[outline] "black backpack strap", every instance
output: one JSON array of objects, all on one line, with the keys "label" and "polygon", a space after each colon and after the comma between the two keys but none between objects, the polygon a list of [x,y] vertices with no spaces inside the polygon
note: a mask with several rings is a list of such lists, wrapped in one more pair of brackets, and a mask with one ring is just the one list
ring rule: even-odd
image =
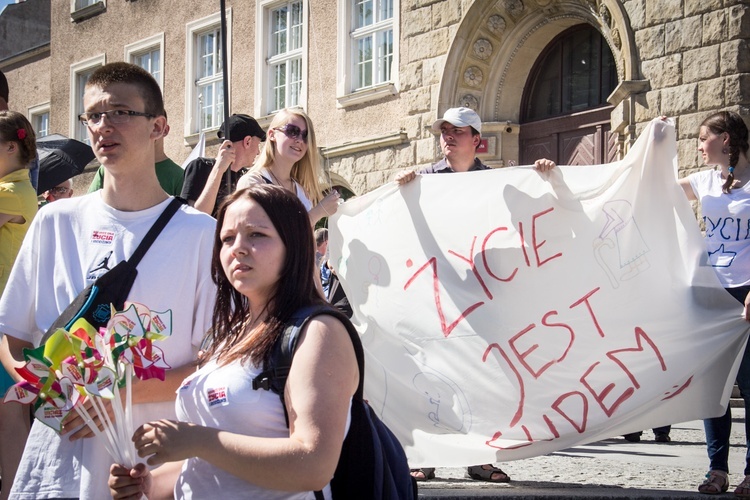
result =
[{"label": "black backpack strap", "polygon": [[179,209],[184,202],[181,198],[173,198],[165,209],[149,230],[133,254],[128,261],[133,267],[137,266],[145,254],[172,217]]},{"label": "black backpack strap", "polygon": [[310,319],[323,314],[334,316],[343,323],[348,332],[354,348],[360,375],[357,389],[354,398],[363,399],[364,373],[364,353],[358,333],[347,317],[339,311],[327,304],[316,304],[302,308],[293,314],[273,348],[271,355],[262,372],[253,379],[253,389],[270,390],[279,395],[285,412],[285,418],[287,414],[284,398],[284,389],[299,339],[300,333]]}]

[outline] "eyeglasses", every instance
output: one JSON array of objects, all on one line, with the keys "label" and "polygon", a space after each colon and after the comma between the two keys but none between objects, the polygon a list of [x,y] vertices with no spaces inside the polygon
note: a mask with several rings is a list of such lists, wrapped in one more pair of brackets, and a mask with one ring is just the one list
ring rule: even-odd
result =
[{"label": "eyeglasses", "polygon": [[308,130],[303,131],[297,126],[289,123],[281,127],[274,128],[282,132],[288,137],[295,140],[300,139],[307,144]]},{"label": "eyeglasses", "polygon": [[143,116],[149,118],[154,118],[155,115],[148,113],[139,112],[131,110],[119,109],[107,111],[90,113],[83,113],[78,116],[79,121],[85,125],[92,126],[100,125],[105,114],[112,124],[122,124],[126,123],[134,116]]},{"label": "eyeglasses", "polygon": [[50,189],[49,192],[53,194],[57,194],[62,195],[67,193],[72,189],[65,187],[61,186],[57,186]]}]

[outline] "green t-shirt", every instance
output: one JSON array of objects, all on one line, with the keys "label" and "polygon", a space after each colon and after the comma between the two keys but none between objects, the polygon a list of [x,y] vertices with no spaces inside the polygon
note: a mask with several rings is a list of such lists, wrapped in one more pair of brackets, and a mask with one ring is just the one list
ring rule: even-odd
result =
[{"label": "green t-shirt", "polygon": [[[173,196],[180,196],[182,189],[184,174],[183,169],[169,158],[155,164],[156,175],[161,186],[164,191]],[[102,188],[104,179],[104,174],[105,170],[103,166],[100,166],[93,179],[88,191],[90,193],[98,190]]]}]

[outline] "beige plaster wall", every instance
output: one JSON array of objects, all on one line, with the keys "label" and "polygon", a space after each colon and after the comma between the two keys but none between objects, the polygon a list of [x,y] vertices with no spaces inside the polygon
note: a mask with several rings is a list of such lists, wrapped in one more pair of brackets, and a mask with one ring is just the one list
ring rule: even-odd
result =
[{"label": "beige plaster wall", "polygon": [[[346,108],[337,107],[337,63],[340,56],[337,37],[338,0],[309,0],[307,99],[305,106],[315,124],[320,148],[328,155],[323,165],[346,178],[359,194],[380,186],[400,170],[424,165],[439,159],[439,147],[428,126],[448,107],[464,104],[464,95],[476,96],[480,113],[495,138],[494,160],[517,154],[517,126],[507,133],[506,120],[517,122],[523,88],[535,60],[551,38],[571,24],[584,21],[599,29],[614,49],[621,78],[646,81],[646,91],[628,96],[630,108],[618,107],[617,118],[630,124],[626,132],[635,136],[651,118],[664,114],[678,116],[679,160],[687,169],[699,167],[695,146],[696,125],[712,111],[729,106],[746,114],[750,105],[750,20],[749,7],[740,0],[543,0],[400,0],[398,94]],[[107,61],[122,60],[124,45],[164,31],[165,35],[164,93],[173,130],[166,142],[167,153],[179,163],[190,153],[183,136],[185,88],[185,24],[217,12],[218,2],[185,2],[181,0],[129,1],[109,0],[106,13],[78,22],[70,22],[69,1],[52,1],[52,52],[46,67],[25,69],[12,76],[14,82],[51,71],[49,87],[53,130],[69,133],[70,64],[104,52]],[[253,114],[256,65],[264,64],[255,60],[256,30],[256,1],[226,0],[232,11],[231,99],[232,111]],[[506,17],[508,30],[501,33],[487,24],[488,16],[497,14]],[[482,82],[473,81],[470,66],[482,69]],[[480,39],[492,42],[490,58],[477,51],[486,46]],[[208,155],[215,153],[216,141],[210,136]],[[34,92],[46,92],[42,84]]]},{"label": "beige plaster wall", "polygon": [[8,80],[9,90],[9,109],[23,113],[27,118],[29,108],[48,102],[50,91],[50,68],[51,62],[48,50],[37,56],[3,68],[2,70]]}]

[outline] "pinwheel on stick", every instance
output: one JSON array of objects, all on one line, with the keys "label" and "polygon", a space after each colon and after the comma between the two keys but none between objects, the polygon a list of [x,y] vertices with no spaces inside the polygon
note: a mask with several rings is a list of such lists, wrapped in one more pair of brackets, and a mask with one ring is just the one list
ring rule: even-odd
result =
[{"label": "pinwheel on stick", "polygon": [[[132,404],[132,380],[134,375],[143,381],[152,378],[165,379],[165,370],[171,367],[164,361],[163,350],[153,345],[153,341],[164,339],[171,335],[171,311],[161,312],[152,311],[141,304],[129,303],[123,311],[113,311],[107,326],[98,331],[82,318],[76,321],[69,330],[58,329],[40,348],[24,350],[25,365],[15,370],[24,379],[11,387],[3,401],[33,405],[36,418],[59,433],[63,422],[71,411],[75,411],[103,444],[110,455],[117,463],[135,466],[136,456],[131,437],[133,433]],[[109,415],[108,406],[112,407],[113,418]],[[124,402],[120,393],[122,389],[125,394]]]}]

